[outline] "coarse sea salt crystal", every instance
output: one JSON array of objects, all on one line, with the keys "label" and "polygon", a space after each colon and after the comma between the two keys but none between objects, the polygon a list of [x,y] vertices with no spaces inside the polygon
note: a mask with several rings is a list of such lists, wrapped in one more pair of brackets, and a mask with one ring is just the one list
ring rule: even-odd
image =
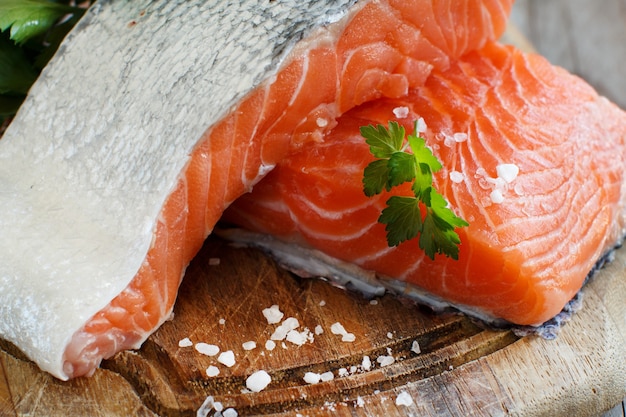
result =
[{"label": "coarse sea salt crystal", "polygon": [[324,118],[320,117],[319,116],[316,120],[316,123],[318,127],[322,128],[327,126],[328,124],[328,120]]},{"label": "coarse sea salt crystal", "polygon": [[491,192],[489,197],[490,197],[491,202],[495,203],[496,204],[500,204],[504,201],[504,197],[502,192],[498,187]]},{"label": "coarse sea salt crystal", "polygon": [[371,360],[369,356],[365,355],[362,360],[361,366],[364,371],[369,371],[371,368]]},{"label": "coarse sea salt crystal", "polygon": [[316,335],[320,335],[323,334],[324,331],[322,326],[318,324],[315,328],[314,331]]},{"label": "coarse sea salt crystal", "polygon": [[413,404],[413,399],[408,392],[404,391],[403,391],[397,396],[395,401],[396,405],[409,406]]},{"label": "coarse sea salt crystal", "polygon": [[334,375],[332,371],[329,371],[322,373],[320,376],[321,381],[324,382],[330,381],[334,379]]},{"label": "coarse sea salt crystal", "polygon": [[330,328],[331,332],[332,333],[336,335],[341,335],[346,333],[346,331],[342,324],[338,322],[336,322],[332,324]]},{"label": "coarse sea salt crystal", "polygon": [[287,335],[290,331],[295,329],[299,327],[299,323],[297,319],[293,317],[290,317],[286,319],[278,326],[270,337],[273,340],[284,340]]},{"label": "coarse sea salt crystal", "polygon": [[282,319],[284,315],[284,313],[280,311],[279,306],[277,305],[272,305],[271,307],[263,309],[263,311],[262,312],[268,323],[269,324],[274,324],[279,323]]},{"label": "coarse sea salt crystal", "polygon": [[412,342],[411,351],[417,354],[419,354],[421,353],[421,349],[418,341],[416,340],[415,340]]},{"label": "coarse sea salt crystal", "polygon": [[395,358],[393,356],[389,355],[381,355],[377,357],[377,361],[380,365],[382,367],[390,365],[394,363],[395,362]]},{"label": "coarse sea salt crystal", "polygon": [[345,342],[354,342],[356,339],[355,335],[352,333],[347,333],[342,335],[342,341]]},{"label": "coarse sea salt crystal", "polygon": [[228,367],[232,367],[235,363],[235,357],[233,351],[229,350],[230,351],[225,351],[220,354],[217,359],[217,361],[223,364]]},{"label": "coarse sea salt crystal", "polygon": [[208,366],[205,372],[206,372],[207,376],[212,377],[219,375],[220,371],[216,366],[212,365]]},{"label": "coarse sea salt crystal", "polygon": [[223,410],[223,406],[221,402],[215,402],[214,405],[214,409],[218,412],[224,411]]},{"label": "coarse sea salt crystal", "polygon": [[356,338],[354,334],[350,333],[347,332],[341,323],[337,322],[331,325],[331,333],[342,336],[342,341],[347,342],[351,342],[355,341]]},{"label": "coarse sea salt crystal", "polygon": [[250,375],[246,380],[246,386],[250,391],[255,392],[259,392],[266,388],[269,384],[271,382],[271,378],[269,374],[264,370],[259,370]]},{"label": "coarse sea salt crystal", "polygon": [[233,408],[228,408],[222,412],[222,417],[238,417],[238,412]]},{"label": "coarse sea salt crystal", "polygon": [[186,347],[190,347],[193,346],[193,342],[187,337],[183,339],[182,339],[178,342],[178,346],[182,348]]},{"label": "coarse sea salt crystal", "polygon": [[270,351],[274,349],[276,347],[276,343],[272,340],[267,340],[265,344],[265,349]]},{"label": "coarse sea salt crystal", "polygon": [[416,130],[420,133],[425,133],[427,129],[427,127],[426,123],[422,117],[420,117],[417,122]]},{"label": "coarse sea salt crystal", "polygon": [[389,332],[386,334],[387,338],[392,339],[393,339],[393,333],[391,332]]},{"label": "coarse sea salt crystal", "polygon": [[512,182],[516,179],[519,173],[519,167],[514,164],[500,164],[496,166],[497,176],[505,181],[505,182],[510,184]]},{"label": "coarse sea salt crystal", "polygon": [[452,171],[449,173],[449,177],[452,182],[456,183],[460,183],[464,181],[465,177],[466,176],[462,173],[458,171]]},{"label": "coarse sea salt crystal", "polygon": [[306,372],[303,377],[304,381],[308,384],[315,384],[319,383],[321,379],[321,375],[317,373],[313,372]]},{"label": "coarse sea salt crystal", "polygon": [[220,351],[219,347],[215,345],[209,344],[202,342],[198,342],[200,343],[196,343],[195,348],[198,352],[204,355],[209,356],[213,356],[217,355]]},{"label": "coarse sea salt crystal", "polygon": [[304,329],[306,330],[302,332],[298,332],[297,330],[291,330],[287,333],[286,338],[286,340],[296,345],[301,346],[306,343],[309,338],[309,334],[308,329]]},{"label": "coarse sea salt crystal", "polygon": [[255,349],[256,347],[257,346],[255,341],[249,341],[242,343],[242,348],[247,351]]},{"label": "coarse sea salt crystal", "polygon": [[361,396],[358,396],[356,400],[356,406],[361,407],[362,407],[366,404],[365,403]]},{"label": "coarse sea salt crystal", "polygon": [[212,396],[207,396],[203,403],[202,404],[197,411],[196,414],[197,417],[207,417],[209,413],[213,408],[214,404],[214,397]]},{"label": "coarse sea salt crystal", "polygon": [[394,108],[392,111],[395,116],[400,119],[406,118],[408,116],[409,112],[409,108],[405,106],[401,106]]},{"label": "coarse sea salt crystal", "polygon": [[460,133],[460,132],[458,133],[454,133],[453,136],[453,140],[457,143],[461,143],[467,141],[468,137],[469,136],[465,133]]}]

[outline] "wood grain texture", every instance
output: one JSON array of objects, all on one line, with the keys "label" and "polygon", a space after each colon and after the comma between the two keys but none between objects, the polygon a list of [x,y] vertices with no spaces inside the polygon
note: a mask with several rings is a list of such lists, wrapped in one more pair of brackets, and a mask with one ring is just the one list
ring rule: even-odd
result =
[{"label": "wood grain texture", "polygon": [[[434,315],[427,310],[386,295],[375,304],[317,280],[300,280],[277,267],[271,260],[255,250],[230,248],[217,238],[209,240],[188,271],[174,315],[138,352],[124,352],[105,362],[92,378],[83,378],[63,383],[40,371],[11,346],[0,344],[0,416],[158,416],[193,415],[208,395],[244,415],[297,416],[467,416],[598,416],[607,411],[606,417],[624,416],[623,404],[615,406],[626,394],[626,278],[626,250],[618,250],[616,259],[585,288],[584,307],[553,342],[532,338],[518,339],[509,332],[484,330],[465,318],[452,315]],[[570,34],[564,16],[606,14],[588,26],[616,25],[617,36],[608,41],[612,50],[601,58],[613,62],[599,77],[603,80],[623,75],[623,53],[624,1],[518,0],[514,14],[520,29],[540,52],[550,57],[550,44],[559,51],[567,41],[571,51],[579,51],[578,35]],[[277,303],[283,312],[314,332],[318,324],[325,331],[301,346],[279,341],[272,351],[263,346],[277,326],[268,324],[260,310]],[[190,348],[178,348],[178,341],[187,336],[195,342],[215,343],[223,350],[232,350],[236,362],[231,368]],[[270,372],[273,382],[260,393],[245,392],[245,378],[258,368]],[[320,372],[333,371],[334,379],[313,385],[303,382],[305,372]],[[354,342],[341,342],[341,337],[330,332],[331,324],[341,322],[356,338]],[[626,90],[611,83],[604,93],[624,106]],[[383,367],[375,361],[378,356],[394,355],[395,363]],[[409,405],[396,405],[396,398],[405,391],[414,401]],[[205,371],[211,364],[220,370],[219,376],[208,377]],[[374,363],[369,372],[362,367],[364,354]],[[256,341],[258,347],[249,351],[242,348],[245,341]],[[410,349],[416,339],[422,352],[418,354]],[[582,75],[582,62],[571,69]],[[564,53],[573,62],[573,52]],[[539,21],[552,25],[547,30]]]},{"label": "wood grain texture", "polygon": [[[584,307],[553,342],[530,337],[519,339],[507,331],[484,330],[462,316],[437,314],[388,295],[374,303],[318,280],[299,279],[280,269],[275,263],[257,250],[233,248],[211,237],[188,270],[172,320],[164,324],[137,352],[122,352],[104,364],[95,376],[63,383],[38,370],[8,345],[0,357],[0,408],[2,416],[26,416],[107,415],[111,416],[142,415],[181,416],[193,415],[209,394],[226,407],[234,407],[241,415],[306,416],[462,416],[470,414],[482,416],[594,416],[609,409],[624,396],[626,385],[626,307],[621,301],[626,293],[624,274],[626,252],[620,251],[615,261],[592,281],[585,291]],[[261,311],[276,303],[287,317],[297,317],[301,329],[321,327],[323,331],[301,346],[280,340],[272,351],[264,346],[278,325],[268,324]],[[234,354],[235,364],[229,367],[191,347],[178,347],[178,342],[188,336],[192,341],[214,344]],[[263,369],[270,373],[273,382],[260,393],[246,392],[245,379],[254,371]],[[329,330],[336,321],[356,336],[354,342],[344,342]],[[304,381],[305,372],[323,373],[331,371],[334,379],[312,385]],[[414,401],[409,406],[395,404],[399,395],[405,391]],[[394,356],[394,363],[382,367],[377,357]],[[220,375],[210,377],[205,373],[208,366],[216,366]],[[256,349],[244,350],[243,342],[256,341]],[[369,370],[362,365],[366,354],[373,364]],[[420,354],[412,350],[413,340],[419,343]]]}]

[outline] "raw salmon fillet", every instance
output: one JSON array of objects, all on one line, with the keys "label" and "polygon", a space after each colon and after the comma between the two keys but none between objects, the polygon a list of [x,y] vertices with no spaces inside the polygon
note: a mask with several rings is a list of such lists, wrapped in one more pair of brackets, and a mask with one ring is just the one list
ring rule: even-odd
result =
[{"label": "raw salmon fillet", "polygon": [[[440,300],[448,301],[461,309],[487,319],[502,319],[518,325],[539,325],[559,313],[566,303],[576,295],[597,261],[621,242],[626,234],[626,113],[595,92],[587,83],[548,63],[545,59],[493,43],[458,60],[448,70],[434,70],[425,83],[401,99],[381,99],[361,105],[341,117],[322,143],[309,144],[282,161],[252,192],[240,198],[227,212],[224,218],[249,229],[320,250],[333,257],[356,264],[383,277],[400,280]],[[425,140],[445,167],[435,175],[435,187],[446,197],[455,213],[469,222],[469,226],[458,230],[461,241],[458,261],[442,256],[429,259],[413,240],[388,248],[384,226],[376,221],[390,193],[370,198],[364,196],[362,180],[364,167],[373,159],[358,127],[396,120],[410,133],[419,117],[426,123]],[[394,194],[412,195],[407,187]]]},{"label": "raw salmon fillet", "polygon": [[[43,369],[62,379],[92,374],[101,361],[124,349],[136,348],[170,316],[184,270],[226,208],[294,150],[322,140],[341,114],[362,103],[383,97],[397,98],[422,85],[432,70],[445,70],[459,57],[501,36],[512,0],[456,1],[402,0],[279,2],[240,1],[224,11],[216,2],[173,2],[155,0],[145,10],[135,2],[99,2],[71,34],[31,91],[25,103],[0,143],[0,336],[16,345]],[[49,97],[71,97],[70,111]],[[92,74],[104,74],[93,84]],[[138,16],[133,25],[127,23],[131,16]],[[80,74],[74,67],[80,60]]]}]

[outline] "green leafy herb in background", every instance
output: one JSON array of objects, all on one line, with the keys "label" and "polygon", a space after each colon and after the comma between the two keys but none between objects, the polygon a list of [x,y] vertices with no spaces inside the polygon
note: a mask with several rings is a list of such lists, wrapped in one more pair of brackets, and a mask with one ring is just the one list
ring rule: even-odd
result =
[{"label": "green leafy herb in background", "polygon": [[396,122],[389,122],[388,128],[382,125],[361,127],[361,133],[370,147],[370,152],[377,158],[365,168],[363,180],[364,192],[368,197],[379,194],[384,190],[389,191],[394,187],[407,182],[412,182],[413,197],[393,196],[386,201],[387,206],[382,212],[378,221],[386,226],[388,246],[396,246],[419,235],[419,245],[432,260],[437,253],[457,259],[460,240],[455,228],[468,226],[467,222],[454,214],[444,197],[433,188],[432,183],[433,179],[432,175],[442,168],[441,164],[426,145],[425,140],[418,135],[416,121],[414,133],[405,138],[405,129]]},{"label": "green leafy herb in background", "polygon": [[71,1],[25,0],[0,0],[0,124],[8,117],[12,116],[16,112],[39,73],[57,49],[61,41],[83,14],[86,8],[92,1],[83,2],[80,6]]}]

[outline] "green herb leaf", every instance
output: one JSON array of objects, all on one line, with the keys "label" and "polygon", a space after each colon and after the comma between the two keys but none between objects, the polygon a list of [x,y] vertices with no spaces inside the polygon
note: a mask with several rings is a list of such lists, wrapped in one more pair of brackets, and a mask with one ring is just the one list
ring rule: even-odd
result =
[{"label": "green herb leaf", "polygon": [[404,128],[395,122],[390,122],[388,129],[381,125],[375,127],[371,125],[367,126],[361,127],[360,131],[362,136],[366,138],[366,142],[370,147],[370,151],[376,158],[388,158],[395,152],[400,151],[404,140],[405,132]]},{"label": "green herb leaf", "polygon": [[387,206],[382,212],[378,221],[381,223],[386,224],[387,238],[389,246],[397,246],[402,242],[416,237],[422,228],[422,216],[418,199],[410,197],[393,196],[386,202]]},{"label": "green herb leaf", "polygon": [[389,191],[394,187],[407,182],[412,182],[413,197],[401,196],[393,196],[386,201],[387,206],[382,212],[378,221],[386,226],[388,246],[396,246],[405,241],[415,238],[419,235],[419,246],[433,260],[436,254],[442,254],[458,260],[460,238],[454,229],[467,226],[467,222],[455,215],[442,195],[432,187],[433,175],[441,169],[442,165],[426,144],[425,140],[418,135],[416,121],[414,131],[405,141],[403,128],[395,122],[389,122],[389,128],[379,125],[375,127],[371,125],[361,128],[361,133],[370,147],[371,153],[377,158],[365,168],[363,178],[364,192],[368,197],[381,193],[383,189]]},{"label": "green herb leaf", "polygon": [[429,188],[429,195],[430,205],[426,216],[424,220],[424,226],[421,232],[419,243],[421,247],[432,260],[436,254],[444,254],[454,259],[458,259],[458,246],[461,240],[455,230],[456,227],[462,227],[470,225],[462,219],[458,217],[447,207],[447,203],[443,197],[436,191],[432,188]]},{"label": "green herb leaf", "polygon": [[6,117],[10,116],[16,113],[19,107],[23,101],[25,97],[23,96],[0,95],[0,121]]},{"label": "green herb leaf", "polygon": [[82,13],[83,9],[73,7],[44,0],[0,0],[0,31],[4,31],[11,27],[10,38],[14,40],[17,44],[22,44],[26,41],[44,33],[62,17],[67,14]]},{"label": "green herb leaf", "polygon": [[381,193],[384,188],[386,190],[389,179],[389,168],[386,160],[376,160],[372,162],[365,168],[363,180],[364,192],[366,196],[370,197]]},{"label": "green herb leaf", "polygon": [[36,78],[37,74],[28,61],[22,49],[17,46],[4,35],[0,33],[0,94],[11,93],[9,92],[26,94],[28,90]]}]

